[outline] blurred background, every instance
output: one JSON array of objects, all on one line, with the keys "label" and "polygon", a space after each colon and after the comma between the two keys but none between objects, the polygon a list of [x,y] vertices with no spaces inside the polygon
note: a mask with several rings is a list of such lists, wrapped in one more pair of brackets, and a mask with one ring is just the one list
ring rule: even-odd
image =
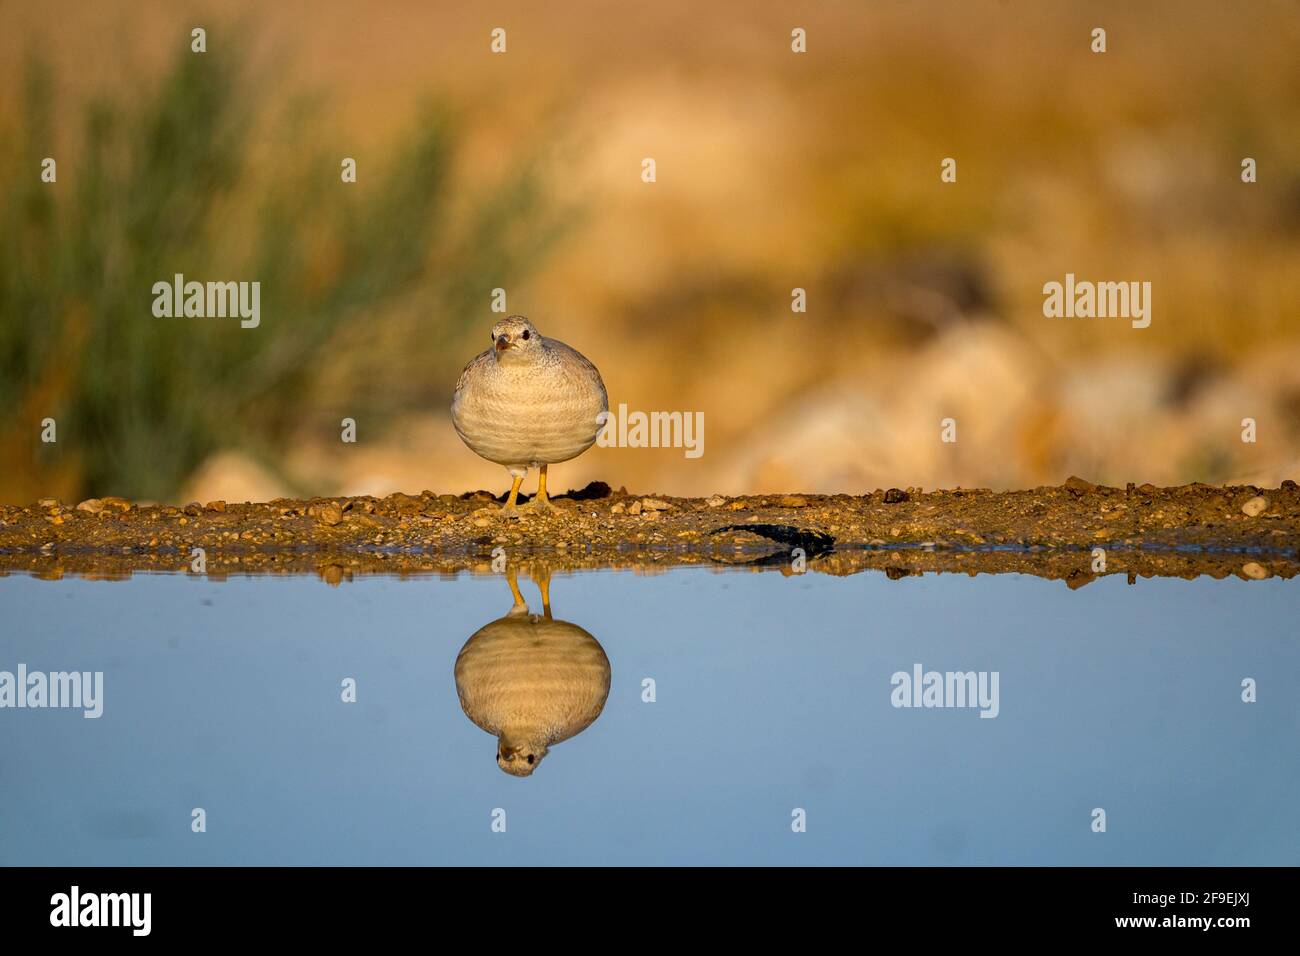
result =
[{"label": "blurred background", "polygon": [[[1059,482],[1072,473],[1106,484],[1246,481],[1273,485],[1300,472],[1300,8],[1288,0],[1249,3],[811,2],[493,4],[281,2],[61,2],[0,4],[0,501],[116,494],[156,501],[506,488],[505,470],[474,457],[452,431],[447,408],[459,369],[486,345],[494,287],[506,289],[508,308],[582,351],[600,367],[614,407],[705,413],[705,455],[687,460],[680,449],[595,449],[551,472],[556,491],[598,479],[644,493],[860,492],[891,486],[1012,488]],[[1042,286],[1070,272],[1080,279],[1152,282],[1153,324],[1139,331],[1121,319],[1045,319]],[[261,281],[261,322],[153,317],[151,285],[178,272],[188,279]],[[790,52],[792,28],[807,29],[808,54]],[[957,158],[957,183],[940,183],[942,158]],[[1258,183],[1241,182],[1242,158],[1258,160]],[[207,53],[190,53],[190,30],[206,29]],[[357,159],[358,182],[340,182],[342,158]],[[57,183],[40,182],[42,158],[57,159]],[[958,421],[957,444],[938,440],[945,417]],[[1106,28],[1108,52],[1092,54],[1090,31]],[[506,29],[507,53],[490,53],[492,28]],[[1239,440],[1244,417],[1258,421],[1257,443]],[[357,443],[340,441],[342,418],[357,420]],[[39,441],[44,418],[57,420],[57,443]],[[793,288],[806,289],[807,313],[790,311]],[[656,159],[657,182],[641,182],[643,158]]]}]

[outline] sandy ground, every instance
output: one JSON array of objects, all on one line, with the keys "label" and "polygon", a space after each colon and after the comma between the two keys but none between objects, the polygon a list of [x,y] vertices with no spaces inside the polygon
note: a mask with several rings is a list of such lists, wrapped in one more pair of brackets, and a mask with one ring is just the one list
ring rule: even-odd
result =
[{"label": "sandy ground", "polygon": [[634,495],[598,483],[553,499],[549,510],[525,503],[516,516],[506,516],[491,493],[275,500],[263,503],[196,502],[183,508],[133,503],[119,498],[91,499],[73,506],[48,498],[27,507],[0,506],[0,572],[22,571],[53,578],[68,573],[109,579],[144,570],[206,573],[313,572],[334,584],[355,573],[450,573],[493,570],[493,558],[559,570],[605,567],[653,568],[697,564],[848,574],[875,568],[895,578],[931,571],[974,573],[1021,572],[1083,584],[1100,574],[1197,576],[1292,577],[1300,570],[1300,488],[1293,481],[1271,490],[1252,486],[1102,487],[1073,477],[1065,485],[1021,491],[887,489],[860,496],[770,495],[711,499]]}]

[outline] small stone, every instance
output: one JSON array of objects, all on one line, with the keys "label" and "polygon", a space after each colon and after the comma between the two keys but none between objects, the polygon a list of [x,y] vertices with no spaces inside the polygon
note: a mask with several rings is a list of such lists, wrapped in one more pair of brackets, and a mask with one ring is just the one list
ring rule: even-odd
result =
[{"label": "small stone", "polygon": [[86,512],[92,514],[98,514],[104,510],[104,504],[100,499],[94,498],[90,498],[81,502],[76,506],[76,510]]},{"label": "small stone", "polygon": [[806,498],[798,495],[783,495],[777,499],[776,503],[778,507],[791,508],[803,508],[808,506],[808,502]]},{"label": "small stone", "polygon": [[47,510],[57,508],[60,503],[58,499],[53,497],[44,497],[37,500],[36,504],[39,507]]},{"label": "small stone", "polygon": [[726,503],[726,499],[724,497],[714,494],[707,499],[706,504],[711,508],[716,508]]},{"label": "small stone", "polygon": [[645,498],[640,501],[643,510],[648,511],[662,511],[672,509],[672,505],[660,499],[654,498]]},{"label": "small stone", "polygon": [[642,520],[658,521],[661,517],[661,512],[656,510],[645,510],[642,515]]},{"label": "small stone", "polygon": [[1138,487],[1138,490],[1141,494],[1149,496],[1156,494],[1158,490],[1152,483],[1144,483]]},{"label": "small stone", "polygon": [[127,499],[117,496],[107,496],[102,499],[103,506],[107,509],[112,509],[124,513],[131,510],[131,504]]},{"label": "small stone", "polygon": [[491,520],[485,517],[474,518],[472,522],[473,526],[483,528],[491,525]]},{"label": "small stone", "polygon": [[632,503],[627,509],[627,513],[633,515],[637,515],[641,514],[643,510],[643,503],[639,500]]},{"label": "small stone", "polygon": [[1241,571],[1247,577],[1254,580],[1261,580],[1267,578],[1269,575],[1268,571],[1261,565],[1255,562],[1248,562],[1242,566]]},{"label": "small stone", "polygon": [[213,512],[223,513],[226,511],[227,505],[224,500],[215,500],[209,502],[204,506],[205,510]]},{"label": "small stone", "polygon": [[616,514],[622,514],[626,511],[625,505],[621,502],[616,502],[611,508],[611,513]]},{"label": "small stone", "polygon": [[1268,500],[1262,496],[1257,495],[1245,502],[1241,509],[1244,514],[1252,518],[1257,516],[1266,510],[1269,504]]},{"label": "small stone", "polygon": [[419,499],[399,492],[391,495],[385,500],[393,510],[400,514],[412,514],[417,513],[423,508],[423,502]]},{"label": "small stone", "polygon": [[184,506],[183,511],[186,515],[193,516],[199,515],[202,511],[202,506],[197,501],[193,501]]},{"label": "small stone", "polygon": [[1069,491],[1077,497],[1096,490],[1097,486],[1090,482],[1077,476],[1071,475],[1064,484],[1065,489]]},{"label": "small stone", "polygon": [[884,501],[887,504],[893,504],[905,502],[909,500],[909,496],[907,492],[897,488],[890,488],[885,492]]},{"label": "small stone", "polygon": [[339,524],[343,519],[341,510],[336,504],[331,503],[322,506],[317,509],[316,517],[319,522],[325,525],[332,526]]}]

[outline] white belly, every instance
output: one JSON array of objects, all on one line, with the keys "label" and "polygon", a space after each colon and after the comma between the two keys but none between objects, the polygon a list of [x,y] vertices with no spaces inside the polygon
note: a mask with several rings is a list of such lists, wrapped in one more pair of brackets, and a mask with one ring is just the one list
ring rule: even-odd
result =
[{"label": "white belly", "polygon": [[470,382],[455,396],[452,408],[453,424],[461,438],[475,453],[488,460],[507,466],[526,467],[565,461],[576,457],[593,444],[600,429],[597,415],[607,410],[604,390],[554,369],[530,376],[526,382],[490,367],[485,374]]}]

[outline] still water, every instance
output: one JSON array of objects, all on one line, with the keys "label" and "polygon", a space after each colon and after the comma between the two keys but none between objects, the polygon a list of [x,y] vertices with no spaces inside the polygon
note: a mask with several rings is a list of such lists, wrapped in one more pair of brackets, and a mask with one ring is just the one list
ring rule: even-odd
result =
[{"label": "still water", "polygon": [[[549,578],[549,618],[536,580],[519,577],[520,608],[506,576],[359,577],[332,588],[317,577],[137,575],[126,581],[0,579],[0,672],[102,671],[102,717],[87,720],[79,709],[0,708],[0,864],[77,864],[1288,864],[1300,863],[1300,649],[1296,582],[1103,578],[1080,590],[1029,576],[779,575],[684,568],[656,575],[594,570]],[[911,678],[939,672],[929,703],[953,704],[972,671],[967,706],[929,706]],[[1245,680],[1255,681],[1257,700],[1243,702]]]}]

